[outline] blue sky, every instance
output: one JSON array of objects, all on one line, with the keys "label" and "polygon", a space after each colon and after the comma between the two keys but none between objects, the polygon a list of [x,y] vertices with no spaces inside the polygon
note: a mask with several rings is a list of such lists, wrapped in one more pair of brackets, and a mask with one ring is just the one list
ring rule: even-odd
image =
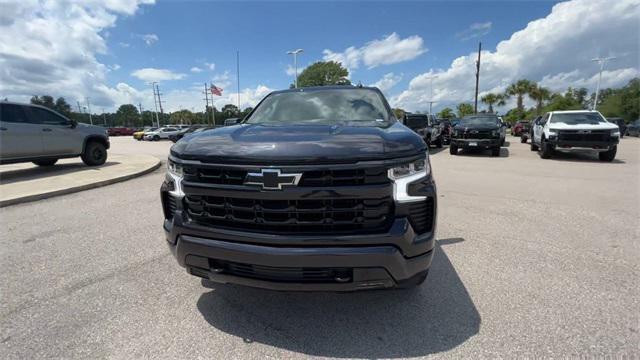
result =
[{"label": "blue sky", "polygon": [[285,51],[303,47],[304,52],[299,58],[300,68],[318,60],[336,60],[349,69],[352,82],[381,87],[392,105],[415,111],[425,111],[430,100],[435,101],[434,110],[473,100],[475,61],[478,41],[484,42],[480,94],[503,91],[509,84],[521,78],[527,78],[556,91],[563,91],[568,87],[585,87],[594,92],[599,68],[591,59],[598,56],[616,56],[616,60],[607,64],[602,76],[602,87],[619,87],[639,75],[640,51],[640,0],[496,1],[374,1],[275,2],[269,1],[192,1],[112,0],[108,1],[36,0],[31,1],[9,0],[0,6],[0,97],[25,102],[32,95],[64,96],[70,103],[91,101],[94,109],[114,110],[123,103],[141,103],[145,109],[153,108],[153,97],[149,83],[157,80],[160,84],[166,110],[188,109],[198,111],[204,107],[201,91],[203,82],[212,82],[225,89],[224,96],[215,99],[217,107],[237,102],[235,52],[240,50],[242,107],[253,105],[271,91],[288,87],[293,81],[292,60]]},{"label": "blue sky", "polygon": [[[241,54],[241,86],[255,87],[260,84],[276,89],[286,87],[293,81],[284,70],[293,62],[285,51],[303,47],[304,52],[299,58],[299,64],[304,65],[322,59],[324,49],[341,51],[351,46],[360,46],[395,32],[402,38],[418,34],[423,40],[427,52],[410,61],[395,64],[378,66],[372,69],[360,68],[353,72],[351,81],[372,84],[389,72],[405,74],[396,87],[405,87],[411,78],[431,68],[446,68],[454,58],[475,50],[480,39],[486,49],[494,49],[497,43],[523,27],[530,21],[547,15],[554,3],[545,1],[527,2],[403,2],[397,3],[383,2],[365,3],[357,1],[345,2],[235,2],[160,2],[156,5],[145,7],[137,15],[119,19],[114,29],[109,29],[109,54],[98,58],[106,63],[114,62],[120,65],[122,71],[113,74],[109,80],[112,85],[123,81],[142,88],[144,81],[131,79],[130,72],[141,67],[168,69],[174,72],[189,74],[182,79],[164,83],[163,88],[187,87],[194,82],[211,81],[213,76],[228,71],[235,92],[236,50]],[[466,30],[471,24],[491,22],[492,26],[488,34],[465,40],[455,35]],[[188,70],[195,66],[205,69],[204,62],[215,63],[215,70],[194,74]],[[149,47],[138,35],[154,33],[159,40]],[[118,43],[127,43],[130,47],[121,47]]]}]

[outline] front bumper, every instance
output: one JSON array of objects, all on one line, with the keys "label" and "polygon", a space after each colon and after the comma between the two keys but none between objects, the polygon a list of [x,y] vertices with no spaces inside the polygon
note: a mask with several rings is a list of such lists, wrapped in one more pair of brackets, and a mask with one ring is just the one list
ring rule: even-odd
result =
[{"label": "front bumper", "polygon": [[500,138],[484,139],[463,139],[451,138],[451,145],[454,145],[460,148],[480,148],[487,149],[496,147],[500,147],[500,142],[501,142]]},{"label": "front bumper", "polygon": [[561,150],[583,149],[590,150],[602,151],[606,151],[610,149],[619,143],[619,138],[611,138],[614,140],[606,141],[573,141],[559,140],[556,138],[554,139],[549,139],[548,143],[556,149]]},{"label": "front bumper", "polygon": [[[417,235],[408,217],[402,215],[402,205],[396,205],[396,217],[385,232],[370,234],[337,234],[285,235],[227,229],[201,225],[191,220],[181,208],[181,199],[175,199],[175,211],[165,218],[163,226],[168,246],[180,265],[186,268],[188,273],[219,283],[231,283],[254,287],[278,290],[309,291],[349,291],[380,288],[391,288],[419,276],[429,269],[434,252],[437,211],[435,184],[430,181],[412,184],[410,191],[427,194],[434,199],[433,225],[429,231]],[[161,190],[165,208],[171,186],[166,181]],[[323,278],[304,277],[319,273],[326,274]]]}]

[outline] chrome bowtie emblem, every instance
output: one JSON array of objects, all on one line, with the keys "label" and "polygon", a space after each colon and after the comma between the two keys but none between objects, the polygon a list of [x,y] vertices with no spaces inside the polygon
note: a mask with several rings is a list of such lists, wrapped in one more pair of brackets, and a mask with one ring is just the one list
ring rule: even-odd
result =
[{"label": "chrome bowtie emblem", "polygon": [[583,134],[589,134],[592,132],[589,130],[579,130],[578,133]]},{"label": "chrome bowtie emblem", "polygon": [[254,185],[261,186],[265,190],[282,190],[282,186],[296,186],[300,180],[302,173],[283,173],[278,169],[263,169],[258,173],[248,173],[244,182],[245,185]]}]

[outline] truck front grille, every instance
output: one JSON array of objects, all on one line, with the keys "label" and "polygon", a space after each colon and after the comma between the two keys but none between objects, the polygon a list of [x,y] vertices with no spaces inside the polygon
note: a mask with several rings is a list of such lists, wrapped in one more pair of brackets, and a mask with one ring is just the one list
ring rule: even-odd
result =
[{"label": "truck front grille", "polygon": [[196,195],[186,195],[184,201],[184,207],[188,215],[193,221],[205,225],[245,231],[249,230],[273,233],[316,233],[325,231],[338,232],[370,232],[383,231],[389,226],[393,209],[393,200],[389,196],[370,199],[319,199],[277,200]]},{"label": "truck front grille", "polygon": [[324,267],[320,268],[306,267],[278,267],[248,264],[210,259],[211,266],[217,269],[222,273],[242,277],[281,282],[318,283],[333,283],[338,282],[336,278],[348,280],[352,279],[353,275],[353,269],[347,268],[330,268]]},{"label": "truck front grille", "polygon": [[593,130],[588,133],[581,132],[580,130],[561,130],[558,134],[558,140],[561,141],[586,142],[605,142],[610,140],[610,131],[597,130]]},{"label": "truck front grille", "polygon": [[[304,172],[298,186],[303,187],[338,186],[353,186],[375,184],[385,184],[390,182],[387,176],[387,169],[383,167],[375,168],[329,170],[309,171]],[[185,167],[185,176],[190,180],[208,184],[239,185],[243,184],[249,170],[243,169],[202,167],[202,168]],[[260,171],[253,168],[252,171]]]},{"label": "truck front grille", "polygon": [[466,131],[463,135],[463,139],[489,139],[494,138],[492,131],[475,131],[471,130],[473,131]]}]

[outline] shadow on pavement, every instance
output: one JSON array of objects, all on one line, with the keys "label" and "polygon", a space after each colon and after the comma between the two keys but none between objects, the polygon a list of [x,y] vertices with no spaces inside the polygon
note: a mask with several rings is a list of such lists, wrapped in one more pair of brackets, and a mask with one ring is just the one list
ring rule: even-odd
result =
[{"label": "shadow on pavement", "polygon": [[428,279],[422,286],[409,290],[388,290],[350,293],[296,293],[276,292],[229,285],[219,285],[203,281],[212,291],[202,294],[197,303],[198,309],[210,324],[221,331],[241,338],[248,343],[256,342],[312,356],[351,358],[390,358],[422,356],[449,350],[463,343],[479,331],[481,319],[465,287],[441,246],[464,241],[460,238],[439,240]]},{"label": "shadow on pavement", "polygon": [[446,150],[449,148],[446,146],[444,146],[440,148],[434,147],[430,147],[429,149],[429,153],[432,154],[436,154],[444,150]]},{"label": "shadow on pavement", "polygon": [[5,172],[0,166],[0,184],[7,184],[21,181],[32,180],[54,176],[62,175],[85,170],[97,169],[120,164],[119,162],[109,162],[109,161],[102,165],[95,167],[90,167],[81,162],[73,163],[56,164],[52,166],[46,166],[42,167],[38,166],[22,169],[6,170]]}]

